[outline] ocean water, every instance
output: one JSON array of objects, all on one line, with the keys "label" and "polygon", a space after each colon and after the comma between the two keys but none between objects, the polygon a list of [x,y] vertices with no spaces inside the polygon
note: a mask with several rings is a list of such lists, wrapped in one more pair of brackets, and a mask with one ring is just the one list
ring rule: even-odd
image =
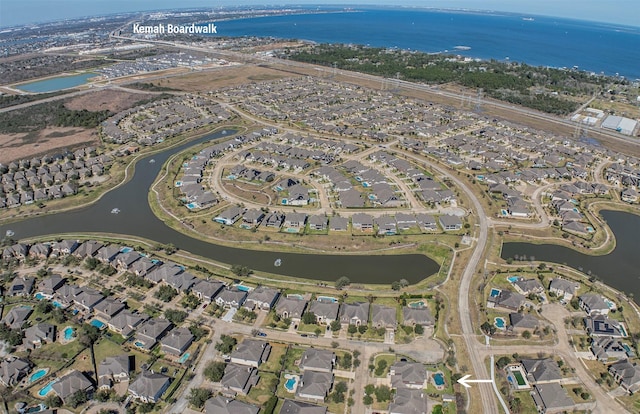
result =
[{"label": "ocean water", "polygon": [[[367,9],[350,12],[292,15],[252,18],[216,22],[218,36],[271,36],[280,38],[301,39],[322,43],[348,43],[416,50],[432,53],[447,52],[476,58],[523,62],[532,65],[571,68],[575,66],[582,70],[610,75],[618,74],[631,79],[640,79],[640,28],[548,17],[485,13],[396,9]],[[455,49],[461,46],[468,50]]]}]

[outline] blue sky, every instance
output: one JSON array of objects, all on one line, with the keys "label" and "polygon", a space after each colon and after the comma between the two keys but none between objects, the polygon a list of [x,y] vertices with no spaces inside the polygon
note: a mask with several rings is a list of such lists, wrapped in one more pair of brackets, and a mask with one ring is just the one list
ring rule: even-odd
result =
[{"label": "blue sky", "polygon": [[214,7],[218,6],[271,4],[284,5],[290,4],[377,5],[395,5],[446,8],[466,8],[480,10],[488,10],[579,19],[640,27],[640,0],[420,0],[350,0],[346,1],[334,0],[325,1],[301,0],[294,1],[282,0],[273,2],[233,0],[0,0],[0,27],[12,26],[21,24],[114,13],[122,11],[135,11],[193,7]]}]

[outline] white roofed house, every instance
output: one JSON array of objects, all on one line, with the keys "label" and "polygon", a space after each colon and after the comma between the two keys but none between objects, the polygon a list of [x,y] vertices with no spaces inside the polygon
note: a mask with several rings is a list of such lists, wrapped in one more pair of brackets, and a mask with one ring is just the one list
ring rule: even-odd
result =
[{"label": "white roofed house", "polygon": [[172,329],[166,336],[164,336],[160,341],[162,352],[172,355],[179,358],[189,347],[193,342],[195,338],[189,329],[182,327]]},{"label": "white roofed house", "polygon": [[243,306],[249,310],[253,310],[256,309],[269,311],[273,306],[278,298],[279,294],[279,291],[275,289],[263,286],[258,286],[249,293],[243,305]]}]

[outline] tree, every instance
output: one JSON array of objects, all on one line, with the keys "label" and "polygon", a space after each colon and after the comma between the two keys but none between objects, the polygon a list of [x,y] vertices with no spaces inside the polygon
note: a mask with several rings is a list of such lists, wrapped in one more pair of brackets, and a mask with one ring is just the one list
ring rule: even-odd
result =
[{"label": "tree", "polygon": [[358,331],[360,334],[364,334],[368,330],[368,326],[366,325],[359,325],[358,327]]},{"label": "tree", "polygon": [[204,327],[195,323],[191,323],[189,327],[190,334],[191,333],[194,337],[196,342],[202,338],[207,335],[208,331],[205,327]]},{"label": "tree", "polygon": [[241,265],[237,264],[235,264],[231,266],[231,272],[235,274],[237,276],[245,277],[250,275],[254,272],[246,266]]},{"label": "tree", "polygon": [[526,330],[522,333],[522,337],[525,339],[527,339],[531,338],[531,332],[527,330]]},{"label": "tree", "polygon": [[56,395],[52,393],[44,400],[45,405],[49,407],[50,408],[57,408],[62,406],[62,401],[59,396]]},{"label": "tree", "polygon": [[417,323],[414,327],[414,331],[416,335],[422,335],[424,332],[424,327],[422,325],[418,324]]},{"label": "tree", "polygon": [[182,323],[186,319],[188,315],[187,312],[173,309],[165,309],[164,314],[166,319],[173,323],[173,324],[178,325]]},{"label": "tree", "polygon": [[88,401],[88,396],[86,391],[82,390],[78,390],[65,400],[65,403],[73,408],[75,408],[82,404],[83,404]]},{"label": "tree", "polygon": [[375,386],[372,384],[368,384],[364,386],[364,391],[366,395],[370,395],[374,393],[375,389]]},{"label": "tree", "polygon": [[382,359],[378,362],[376,369],[375,370],[375,375],[377,376],[381,376],[384,372],[387,367],[388,364],[386,360]]},{"label": "tree", "polygon": [[522,405],[521,402],[520,398],[516,397],[511,400],[509,404],[510,405],[510,409],[512,413],[516,414],[520,413],[522,408],[521,405]]},{"label": "tree", "polygon": [[205,368],[203,372],[204,376],[209,380],[213,382],[218,382],[222,379],[226,365],[224,362],[218,361],[211,361]]},{"label": "tree", "polygon": [[392,290],[397,291],[399,291],[401,289],[401,285],[399,281],[393,281],[391,284],[391,286]]},{"label": "tree", "polygon": [[338,279],[337,279],[335,283],[335,287],[337,290],[341,290],[345,287],[351,284],[349,277],[343,276]]},{"label": "tree", "polygon": [[339,320],[335,320],[331,322],[330,327],[333,332],[336,332],[340,330],[341,328],[341,324]]},{"label": "tree", "polygon": [[178,293],[175,289],[168,285],[161,285],[154,295],[155,298],[162,301],[166,303],[171,301],[174,297],[178,295]]},{"label": "tree", "polygon": [[496,329],[494,326],[487,321],[485,321],[481,326],[481,330],[486,334],[490,336],[491,336],[495,333]]},{"label": "tree", "polygon": [[363,404],[368,405],[366,406],[372,405],[374,401],[372,396],[371,396],[367,394],[363,397]]},{"label": "tree", "polygon": [[376,387],[375,392],[376,399],[378,402],[382,402],[389,401],[391,398],[391,390],[388,386],[384,385],[379,385],[381,386]]},{"label": "tree", "polygon": [[348,333],[353,335],[354,334],[356,333],[358,329],[356,325],[350,324],[347,329]]},{"label": "tree", "polygon": [[236,339],[230,336],[222,334],[220,338],[220,342],[216,343],[215,348],[215,349],[224,354],[229,354],[237,343]]},{"label": "tree", "polygon": [[307,312],[303,314],[302,318],[302,322],[306,324],[315,324],[316,322],[316,316],[314,313],[310,312]]},{"label": "tree", "polygon": [[189,395],[188,400],[190,404],[199,409],[203,407],[205,403],[212,395],[212,391],[208,389],[204,388],[192,388]]},{"label": "tree", "polygon": [[181,302],[181,305],[185,308],[193,310],[197,308],[200,304],[201,303],[197,296],[191,293],[187,293],[189,294],[185,295]]},{"label": "tree", "polygon": [[511,363],[511,359],[507,356],[503,356],[498,359],[495,364],[498,369],[500,370],[510,363]]}]

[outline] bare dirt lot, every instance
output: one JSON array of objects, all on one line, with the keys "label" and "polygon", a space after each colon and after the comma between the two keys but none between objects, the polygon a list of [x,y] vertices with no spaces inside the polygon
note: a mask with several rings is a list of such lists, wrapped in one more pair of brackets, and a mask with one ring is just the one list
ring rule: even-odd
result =
[{"label": "bare dirt lot", "polygon": [[4,134],[0,134],[0,163],[7,163],[13,160],[28,158],[41,154],[51,153],[60,148],[71,148],[83,145],[88,145],[95,144],[98,140],[96,131],[87,129],[70,127],[65,128],[59,127],[53,127],[40,131],[28,133]]},{"label": "bare dirt lot", "polygon": [[131,107],[134,102],[149,99],[155,95],[141,92],[142,93],[133,93],[117,90],[106,89],[89,93],[74,97],[65,103],[65,107],[72,110],[80,110],[85,109],[92,112],[106,110],[116,113]]}]

